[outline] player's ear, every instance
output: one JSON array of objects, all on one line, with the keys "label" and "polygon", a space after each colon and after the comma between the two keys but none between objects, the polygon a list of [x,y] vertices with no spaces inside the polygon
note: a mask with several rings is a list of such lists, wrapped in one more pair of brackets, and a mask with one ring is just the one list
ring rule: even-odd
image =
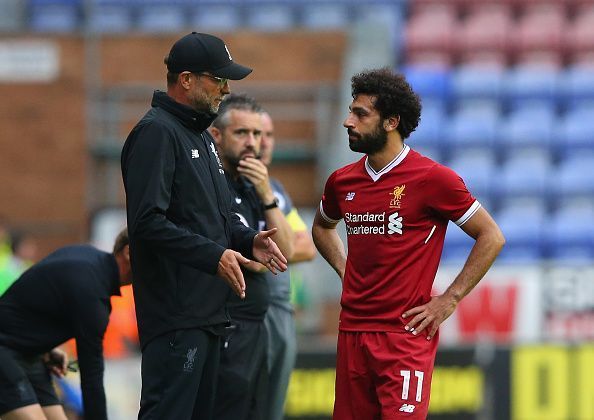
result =
[{"label": "player's ear", "polygon": [[400,116],[396,115],[384,119],[384,123],[383,126],[386,131],[392,131],[396,129],[398,127],[400,119]]}]

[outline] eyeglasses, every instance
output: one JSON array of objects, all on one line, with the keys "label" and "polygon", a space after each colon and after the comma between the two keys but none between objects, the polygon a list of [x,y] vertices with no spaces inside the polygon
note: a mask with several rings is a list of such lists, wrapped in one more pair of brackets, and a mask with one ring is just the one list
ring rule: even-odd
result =
[{"label": "eyeglasses", "polygon": [[225,86],[228,82],[229,79],[225,78],[218,77],[207,73],[198,73],[199,76],[206,76],[216,81],[219,85],[219,87],[221,87]]}]

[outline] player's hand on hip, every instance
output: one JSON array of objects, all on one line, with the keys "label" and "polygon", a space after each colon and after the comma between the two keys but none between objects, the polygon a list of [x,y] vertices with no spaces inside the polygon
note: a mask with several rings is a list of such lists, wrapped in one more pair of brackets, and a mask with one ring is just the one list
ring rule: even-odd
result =
[{"label": "player's hand on hip", "polygon": [[240,253],[229,249],[226,249],[223,253],[218,264],[217,275],[227,282],[228,284],[241,299],[245,298],[245,294],[246,286],[240,264],[249,264],[250,260],[241,255]]},{"label": "player's hand on hip", "polygon": [[428,327],[427,338],[429,341],[436,333],[441,323],[447,319],[455,310],[457,303],[454,299],[444,295],[433,296],[430,301],[426,304],[412,308],[403,313],[402,318],[411,318],[405,326],[405,330],[410,332],[414,335],[418,335]]},{"label": "player's hand on hip", "polygon": [[255,237],[253,243],[253,255],[256,260],[267,267],[273,274],[277,274],[278,271],[286,271],[287,267],[287,260],[282,253],[274,241],[270,237],[277,231],[277,227],[269,230],[259,232]]}]

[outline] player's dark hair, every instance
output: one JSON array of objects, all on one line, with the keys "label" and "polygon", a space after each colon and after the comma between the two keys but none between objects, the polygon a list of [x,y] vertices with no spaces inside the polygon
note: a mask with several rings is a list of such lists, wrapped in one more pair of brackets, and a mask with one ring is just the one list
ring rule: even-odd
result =
[{"label": "player's dark hair", "polygon": [[244,94],[229,94],[221,103],[218,112],[217,118],[213,121],[212,125],[222,131],[229,123],[229,119],[228,115],[231,110],[238,110],[261,114],[265,111],[262,108],[255,99]]},{"label": "player's dark hair", "polygon": [[360,94],[370,95],[376,97],[375,107],[383,120],[392,116],[399,116],[400,120],[397,129],[403,139],[408,138],[411,133],[415,130],[419,123],[421,111],[421,101],[419,97],[413,90],[403,75],[395,73],[391,69],[387,68],[368,70],[355,74],[351,80],[352,94],[353,98]]},{"label": "player's dark hair", "polygon": [[129,245],[129,240],[127,228],[124,228],[117,236],[114,242],[113,251],[113,255],[115,255],[119,254],[123,250],[126,245]]}]

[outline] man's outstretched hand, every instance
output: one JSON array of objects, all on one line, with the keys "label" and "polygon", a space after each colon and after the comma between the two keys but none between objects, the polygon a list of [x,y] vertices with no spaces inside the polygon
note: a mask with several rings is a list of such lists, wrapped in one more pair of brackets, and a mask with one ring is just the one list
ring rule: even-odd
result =
[{"label": "man's outstretched hand", "polygon": [[230,249],[226,249],[223,253],[218,264],[217,275],[227,282],[234,292],[241,298],[245,298],[245,294],[246,286],[240,264],[244,265],[249,264],[250,260],[242,256],[241,253],[234,251]]},{"label": "man's outstretched hand", "polygon": [[287,260],[271,237],[277,231],[277,227],[269,230],[259,232],[255,237],[253,243],[253,253],[254,259],[267,267],[273,274],[277,274],[278,271],[285,271],[287,268]]}]

